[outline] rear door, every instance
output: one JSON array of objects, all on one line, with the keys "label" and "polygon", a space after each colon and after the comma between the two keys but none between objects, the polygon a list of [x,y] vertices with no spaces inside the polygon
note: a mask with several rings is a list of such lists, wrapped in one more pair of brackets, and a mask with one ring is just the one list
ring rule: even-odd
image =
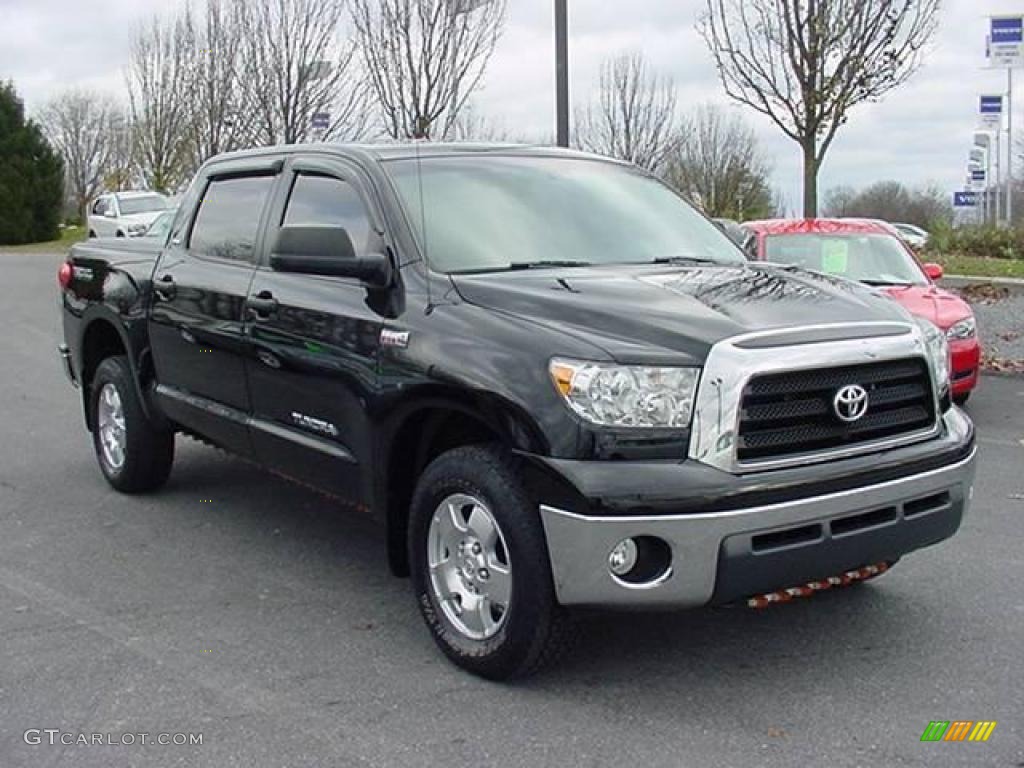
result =
[{"label": "rear door", "polygon": [[[250,290],[250,308],[247,329],[253,349],[248,375],[252,397],[252,435],[257,459],[291,476],[331,490],[356,504],[368,500],[372,448],[367,408],[377,385],[377,353],[383,317],[369,306],[367,289],[355,279],[274,272],[265,262],[257,268]],[[384,249],[382,220],[371,203],[368,184],[357,169],[339,160],[299,158],[290,165],[268,225],[268,253],[281,225],[333,225],[346,227],[358,255]]]},{"label": "rear door", "polygon": [[154,273],[154,294],[149,326],[159,395],[164,408],[173,419],[225,448],[244,455],[252,454],[247,424],[251,405],[245,375],[244,303],[263,241],[265,212],[276,182],[281,163],[259,157],[255,162],[227,167],[198,182],[193,215],[178,223]]}]

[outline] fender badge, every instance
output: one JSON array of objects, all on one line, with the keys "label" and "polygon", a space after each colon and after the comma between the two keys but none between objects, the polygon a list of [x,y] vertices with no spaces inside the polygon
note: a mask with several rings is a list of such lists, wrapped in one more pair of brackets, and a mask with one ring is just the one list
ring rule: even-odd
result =
[{"label": "fender badge", "polygon": [[409,337],[410,335],[408,331],[400,331],[385,329],[381,329],[379,340],[382,347],[407,348],[409,343]]}]

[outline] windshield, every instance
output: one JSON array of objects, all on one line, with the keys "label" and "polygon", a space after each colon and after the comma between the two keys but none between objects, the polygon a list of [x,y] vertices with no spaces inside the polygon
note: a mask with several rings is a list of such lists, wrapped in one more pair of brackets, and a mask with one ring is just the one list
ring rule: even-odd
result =
[{"label": "windshield", "polygon": [[475,155],[471,157],[408,159],[385,163],[395,183],[415,233],[433,269],[445,272],[489,271],[531,266],[652,262],[656,259],[689,258],[732,264],[744,262],[743,255],[727,237],[663,184],[625,165],[575,158]]},{"label": "windshield", "polygon": [[895,236],[885,234],[793,234],[768,236],[765,242],[765,256],[768,261],[796,265],[809,269],[875,285],[894,285],[903,284],[924,285],[928,282],[917,263]]},{"label": "windshield", "polygon": [[174,218],[174,211],[169,210],[162,213],[151,223],[144,236],[148,238],[152,238],[165,239],[169,231]]},{"label": "windshield", "polygon": [[156,194],[148,195],[128,197],[118,197],[118,204],[120,209],[121,215],[130,215],[148,212],[165,210],[168,206],[167,200],[163,196]]}]

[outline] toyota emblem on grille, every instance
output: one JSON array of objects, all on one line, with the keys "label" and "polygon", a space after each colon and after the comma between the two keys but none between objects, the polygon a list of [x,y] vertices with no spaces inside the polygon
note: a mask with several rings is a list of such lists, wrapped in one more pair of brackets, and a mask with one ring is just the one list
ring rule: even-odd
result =
[{"label": "toyota emblem on grille", "polygon": [[868,407],[868,394],[864,387],[858,384],[851,384],[843,387],[838,390],[833,400],[833,408],[837,417],[842,421],[848,423],[856,422],[864,416]]}]

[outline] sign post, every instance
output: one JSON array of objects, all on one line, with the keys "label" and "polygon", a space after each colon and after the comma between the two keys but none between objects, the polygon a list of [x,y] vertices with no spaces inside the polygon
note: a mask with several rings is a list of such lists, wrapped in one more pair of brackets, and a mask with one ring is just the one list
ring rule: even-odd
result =
[{"label": "sign post", "polygon": [[[1005,216],[1007,225],[1012,226],[1013,222],[1012,200],[1013,178],[1013,69],[1024,67],[1024,15],[999,15],[990,17],[988,48],[989,64],[994,68],[1005,68],[1007,73],[1006,111],[1007,115],[1007,123],[1006,127],[1008,152],[1007,163],[1007,179]],[[999,150],[997,147],[997,163]]]}]

